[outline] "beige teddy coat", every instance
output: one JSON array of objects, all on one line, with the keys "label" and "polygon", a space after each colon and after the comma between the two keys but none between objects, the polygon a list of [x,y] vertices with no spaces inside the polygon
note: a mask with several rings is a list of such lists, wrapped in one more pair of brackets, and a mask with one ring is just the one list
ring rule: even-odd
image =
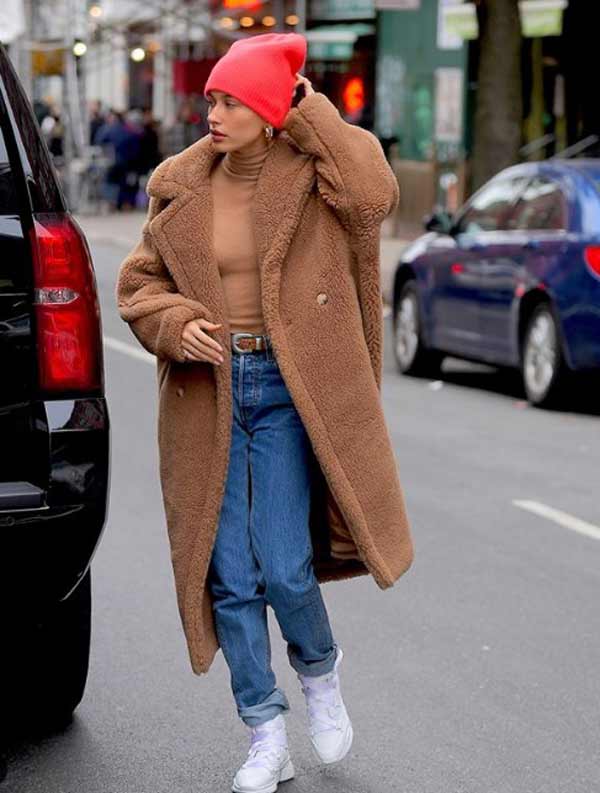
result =
[{"label": "beige teddy coat", "polygon": [[[264,321],[283,377],[308,434],[318,462],[310,518],[315,574],[320,582],[371,574],[380,588],[388,588],[412,565],[413,546],[396,460],[379,398],[382,372],[383,328],[379,262],[380,225],[399,202],[399,187],[375,135],[345,121],[325,95],[315,91],[290,110],[281,133],[275,137],[257,182],[253,206]],[[211,596],[206,581],[227,476],[232,422],[231,335],[212,238],[212,203],[209,174],[220,154],[208,135],[157,166],[147,185],[150,206],[140,240],[121,264],[115,291],[119,312],[144,348],[157,356],[158,434],[161,485],[179,610],[194,673],[208,672],[219,646],[214,627]],[[224,348],[224,364],[185,360],[181,343],[183,326],[199,316],[224,325],[212,334]]]}]

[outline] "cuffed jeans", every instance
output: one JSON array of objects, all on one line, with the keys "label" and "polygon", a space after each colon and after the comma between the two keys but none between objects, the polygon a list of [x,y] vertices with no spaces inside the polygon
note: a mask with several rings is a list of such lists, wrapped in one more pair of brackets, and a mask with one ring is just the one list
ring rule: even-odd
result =
[{"label": "cuffed jeans", "polygon": [[233,417],[230,458],[225,491],[210,565],[208,582],[211,589],[216,632],[231,675],[231,686],[239,715],[246,724],[256,726],[290,709],[285,692],[277,686],[272,668],[266,606],[272,607],[285,641],[290,665],[299,673],[311,676],[325,674],[333,669],[337,652],[324,602],[312,565],[313,550],[309,529],[311,468],[314,453],[305,429],[282,377],[272,349],[268,346],[264,351],[232,355]]}]

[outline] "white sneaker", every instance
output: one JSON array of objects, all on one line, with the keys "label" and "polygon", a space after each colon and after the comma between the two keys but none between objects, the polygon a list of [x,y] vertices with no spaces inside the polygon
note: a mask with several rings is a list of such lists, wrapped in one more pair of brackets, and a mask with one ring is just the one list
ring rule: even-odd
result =
[{"label": "white sneaker", "polygon": [[291,779],[295,774],[289,753],[284,716],[280,713],[275,718],[254,727],[250,727],[251,735],[251,742],[247,759],[235,775],[232,786],[233,793],[275,793],[279,783]]},{"label": "white sneaker", "polygon": [[314,677],[298,674],[306,701],[311,741],[318,758],[325,763],[333,763],[342,759],[350,749],[353,738],[353,729],[341,695],[339,677],[337,669],[343,657],[343,652],[338,645],[338,652],[334,668],[330,673]]}]

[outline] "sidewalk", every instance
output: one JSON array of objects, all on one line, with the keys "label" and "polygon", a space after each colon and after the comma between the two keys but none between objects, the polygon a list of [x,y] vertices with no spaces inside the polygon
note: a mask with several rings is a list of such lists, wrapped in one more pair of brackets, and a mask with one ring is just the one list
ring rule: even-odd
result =
[{"label": "sidewalk", "polygon": [[[83,215],[74,215],[84,231],[89,242],[95,243],[115,245],[124,250],[124,254],[133,248],[140,237],[141,231],[145,218],[145,211],[127,211],[107,214]],[[419,233],[418,229],[411,228],[403,229],[402,237],[395,237],[389,236],[388,225],[385,220],[382,227],[381,246],[381,273],[382,289],[385,305],[390,303],[394,272],[401,252],[412,239]]]}]

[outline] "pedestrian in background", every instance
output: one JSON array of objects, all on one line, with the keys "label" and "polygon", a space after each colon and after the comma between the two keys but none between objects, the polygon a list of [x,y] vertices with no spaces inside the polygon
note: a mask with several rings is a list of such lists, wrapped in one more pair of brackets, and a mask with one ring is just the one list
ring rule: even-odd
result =
[{"label": "pedestrian in background", "polygon": [[49,108],[47,113],[43,118],[40,127],[46,141],[49,150],[53,158],[60,160],[64,155],[64,137],[65,131],[60,112],[55,106]]},{"label": "pedestrian in background", "polygon": [[398,205],[399,187],[374,134],[345,122],[333,104],[300,74],[308,49],[304,35],[261,34],[236,41],[212,69],[205,87],[211,133],[159,165],[147,184],[150,204],[141,239],[121,264],[115,289],[119,312],[143,346],[157,357],[159,393],[158,427],[161,481],[179,609],[194,673],[207,673],[220,646],[227,663],[238,714],[250,730],[250,749],[231,786],[238,793],[270,791],[294,775],[284,717],[290,706],[273,673],[266,607],[273,609],[304,694],[311,744],[322,763],[337,762],[349,752],[354,730],[342,697],[339,672],[343,652],[334,635],[319,584],[371,573],[381,589],[389,587],[412,565],[413,547],[398,471],[381,403],[383,321],[379,273],[380,222]]},{"label": "pedestrian in background", "polygon": [[151,108],[143,108],[142,125],[140,144],[139,171],[141,176],[145,176],[151,172],[163,159],[160,145],[159,122],[153,117]]},{"label": "pedestrian in background", "polygon": [[109,149],[112,162],[107,171],[105,183],[109,199],[117,211],[121,211],[126,207],[135,208],[139,176],[138,168],[139,164],[141,130],[136,128],[132,120],[126,120],[124,113],[111,109],[107,115],[107,121],[97,130],[94,140],[94,144],[103,146]]},{"label": "pedestrian in background", "polygon": [[182,103],[178,109],[175,122],[164,130],[163,145],[165,156],[170,156],[178,153],[198,140],[206,133],[207,129],[203,124],[201,114],[195,110],[191,101],[186,99]]}]

